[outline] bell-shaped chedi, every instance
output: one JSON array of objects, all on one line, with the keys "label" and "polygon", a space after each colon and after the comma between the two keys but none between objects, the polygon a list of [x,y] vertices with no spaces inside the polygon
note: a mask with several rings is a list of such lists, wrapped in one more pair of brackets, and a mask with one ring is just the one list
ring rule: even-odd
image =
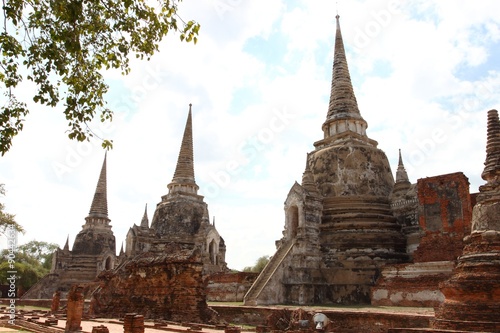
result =
[{"label": "bell-shaped chedi", "polygon": [[176,166],[172,181],[167,186],[169,191],[167,195],[162,196],[162,200],[157,206],[152,220],[151,227],[158,236],[172,241],[181,239],[183,243],[196,243],[195,236],[204,223],[209,224],[209,222],[204,220],[204,216],[208,216],[207,205],[204,201],[202,196],[198,195],[198,186],[195,181],[194,168],[192,121],[192,111],[190,106]]},{"label": "bell-shaped chedi", "polygon": [[[208,205],[204,202],[204,197],[198,194],[199,187],[196,183],[194,169],[193,129],[192,122],[192,105],[190,104],[174,175],[171,182],[167,185],[168,193],[162,196],[161,201],[157,204],[148,233],[155,236],[143,242],[142,248],[151,251],[163,251],[165,244],[175,243],[180,244],[182,248],[192,249],[196,248],[200,250],[203,261],[203,273],[207,274],[226,270],[225,253],[226,249],[224,241],[215,227],[209,220]],[[143,230],[147,230],[147,221],[141,224]]]},{"label": "bell-shaped chedi", "polygon": [[485,167],[481,177],[487,182],[482,186],[480,186],[476,204],[473,209],[471,234],[465,238],[466,244],[451,278],[441,285],[441,290],[445,297],[445,301],[436,312],[436,318],[433,324],[434,329],[447,329],[463,331],[500,332],[500,172],[500,123],[497,110],[489,110],[488,115],[488,129]]},{"label": "bell-shaped chedi", "polygon": [[[324,199],[320,241],[324,250],[327,267],[353,267],[353,271],[361,267],[368,270],[362,279],[358,273],[354,279],[350,274],[346,274],[345,285],[350,284],[357,279],[360,284],[366,285],[379,266],[378,262],[399,262],[405,258],[404,252],[405,246],[400,230],[390,210],[389,199],[393,189],[394,181],[389,162],[385,153],[377,147],[378,143],[366,135],[367,123],[361,116],[351,82],[339,22],[338,14],[331,90],[329,107],[326,119],[322,126],[324,138],[314,143],[315,149],[309,156],[308,163],[318,190]],[[342,280],[337,276],[336,281]]]},{"label": "bell-shaped chedi", "polygon": [[110,220],[108,216],[107,193],[107,188],[106,165],[107,156],[106,154],[104,160],[88,216],[85,218],[86,222],[82,227],[82,229],[78,234],[75,239],[72,250],[72,254],[93,255],[98,255],[106,251],[108,251],[116,255],[116,251],[115,238],[111,229]]},{"label": "bell-shaped chedi", "polygon": [[367,123],[360,114],[350,77],[339,21],[337,14],[334,58],[330,99],[326,119],[322,125],[323,139],[314,143],[315,149],[307,155],[306,165],[301,184],[295,182],[285,201],[285,226],[282,239],[276,242],[277,250],[245,297],[245,305],[268,304],[325,304],[330,303],[357,304],[370,302],[370,289],[380,272],[381,267],[388,263],[398,263],[406,259],[405,241],[390,207],[390,197],[395,183],[388,159],[384,152],[377,148],[377,142],[366,135]]}]

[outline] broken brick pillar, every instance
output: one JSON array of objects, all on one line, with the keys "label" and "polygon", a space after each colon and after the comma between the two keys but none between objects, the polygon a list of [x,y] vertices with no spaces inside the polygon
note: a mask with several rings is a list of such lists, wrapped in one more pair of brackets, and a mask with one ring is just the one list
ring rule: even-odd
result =
[{"label": "broken brick pillar", "polygon": [[51,308],[51,312],[53,313],[58,311],[59,310],[60,302],[60,291],[55,291],[52,298]]},{"label": "broken brick pillar", "polygon": [[84,305],[83,286],[79,285],[73,285],[68,293],[67,298],[67,318],[65,330],[65,333],[77,332],[81,332],[81,322],[83,314]]},{"label": "broken brick pillar", "polygon": [[124,320],[124,333],[144,333],[144,316],[135,314],[136,313],[130,313],[125,315]]},{"label": "broken brick pillar", "polygon": [[466,244],[451,278],[439,286],[445,297],[445,301],[436,311],[435,319],[432,325],[434,329],[441,329],[473,332],[500,332],[500,326],[500,200],[500,122],[497,110],[490,110],[488,114],[488,129],[485,167],[481,177],[486,181],[485,185],[480,186],[476,204],[473,209],[472,216],[472,230],[470,235],[464,240]]},{"label": "broken brick pillar", "polygon": [[105,326],[103,325],[99,325],[101,326],[94,326],[92,329],[92,333],[109,333],[109,329]]}]

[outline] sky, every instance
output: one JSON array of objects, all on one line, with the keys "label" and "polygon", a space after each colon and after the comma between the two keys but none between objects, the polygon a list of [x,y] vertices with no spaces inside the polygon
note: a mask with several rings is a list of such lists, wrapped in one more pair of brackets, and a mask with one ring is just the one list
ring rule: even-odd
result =
[{"label": "sky", "polygon": [[[327,114],[331,80],[336,16],[338,11],[351,78],[361,114],[368,123],[367,135],[386,153],[395,174],[400,148],[411,183],[417,179],[461,171],[469,178],[471,193],[484,183],[480,176],[484,166],[487,111],[500,107],[500,1],[442,0],[437,1],[353,0],[328,1],[324,0],[184,0],[179,7],[179,15],[185,20],[194,19],[201,24],[198,44],[180,43],[179,34],[172,33],[160,44],[160,51],[149,61],[131,60],[132,72],[126,77],[114,72],[103,73],[110,88],[106,101],[116,114],[112,123],[91,125],[98,135],[113,140],[114,146],[107,156],[108,211],[118,251],[130,227],[140,223],[146,205],[150,221],[173,176],[189,106],[192,102],[195,170],[195,177],[216,227],[226,244],[226,258],[229,268],[240,270],[255,263],[258,257],[275,254],[275,241],[281,239],[285,221],[284,201],[294,182],[301,182],[307,154],[322,137],[321,126]],[[23,130],[14,140],[11,150],[0,159],[0,183],[5,184],[6,196],[0,199],[27,231],[18,237],[20,245],[34,239],[63,245],[69,235],[70,248],[88,214],[104,156],[99,140],[81,143],[70,141],[65,133],[67,124],[60,109],[45,109],[38,105],[32,105]],[[28,85],[18,93],[29,102],[31,89]]]}]

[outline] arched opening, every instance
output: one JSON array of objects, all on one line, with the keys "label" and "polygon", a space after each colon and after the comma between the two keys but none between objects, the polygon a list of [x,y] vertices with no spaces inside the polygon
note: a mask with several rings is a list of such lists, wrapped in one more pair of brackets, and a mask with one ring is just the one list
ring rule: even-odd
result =
[{"label": "arched opening", "polygon": [[113,269],[113,261],[110,255],[106,260],[105,263],[105,268],[106,270],[110,270]]},{"label": "arched opening", "polygon": [[298,207],[294,205],[294,206],[289,207],[288,212],[288,219],[289,237],[294,239],[297,235],[297,231],[299,223],[299,211]]},{"label": "arched opening", "polygon": [[216,240],[211,240],[210,244],[209,245],[209,252],[210,260],[212,264],[217,264],[217,251],[216,247],[217,245],[215,241]]}]

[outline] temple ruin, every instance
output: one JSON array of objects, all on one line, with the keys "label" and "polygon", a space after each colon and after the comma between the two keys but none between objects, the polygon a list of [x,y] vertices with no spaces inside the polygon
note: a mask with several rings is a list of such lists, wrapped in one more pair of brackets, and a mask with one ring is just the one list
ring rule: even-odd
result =
[{"label": "temple ruin", "polygon": [[55,291],[61,291],[64,298],[72,285],[94,281],[100,272],[114,268],[117,262],[115,239],[108,215],[107,194],[106,160],[105,156],[92,202],[89,213],[81,230],[77,235],[73,244],[72,250],[69,250],[69,238],[62,249],[57,249],[54,254],[50,273],[42,279],[23,295],[24,298],[51,298]]},{"label": "temple ruin", "polygon": [[148,318],[158,318],[181,321],[187,316],[198,323],[210,320],[212,314],[209,310],[206,301],[206,286],[204,278],[211,274],[228,271],[225,259],[225,244],[214,225],[210,223],[207,205],[197,192],[199,188],[195,181],[192,132],[192,111],[190,106],[174,176],[168,187],[168,194],[161,197],[162,201],[158,203],[150,228],[146,211],[139,227],[135,224],[127,234],[125,257],[116,269],[104,272],[99,275],[100,285],[92,295],[93,310],[96,315],[111,317],[123,317],[126,313],[136,311]]},{"label": "temple ruin", "polygon": [[[482,177],[486,182],[477,194],[470,194],[468,177],[459,172],[419,179],[413,184],[406,173],[401,150],[394,178],[387,156],[367,134],[368,124],[361,115],[351,82],[339,21],[337,14],[331,91],[327,114],[322,126],[323,138],[314,143],[314,149],[307,154],[302,180],[293,184],[284,202],[284,236],[276,242],[276,252],[244,296],[245,305],[286,304],[290,305],[355,304],[436,308],[436,316],[393,316],[389,314],[330,313],[338,327],[349,325],[355,331],[370,332],[374,323],[385,325],[379,332],[410,332],[390,325],[401,325],[419,332],[471,331],[498,332],[500,327],[500,226],[498,219],[500,212],[500,123],[497,110],[488,111],[488,136],[486,161]],[[223,239],[209,218],[208,208],[195,183],[192,132],[192,113],[190,105],[174,176],[157,206],[150,225],[146,207],[141,222],[131,227],[126,237],[126,249],[116,256],[115,242],[107,212],[105,158],[89,215],[71,250],[68,245],[56,251],[51,273],[25,295],[32,298],[51,298],[55,291],[66,291],[74,284],[98,280],[93,291],[91,305],[95,314],[110,317],[122,317],[129,312],[137,312],[146,317],[182,321],[187,315],[195,321],[206,322],[214,319],[214,314],[207,305],[207,277],[212,276],[214,299],[227,301],[226,289],[242,297],[252,279],[244,275],[223,275],[229,271],[225,260],[226,247]],[[261,318],[268,308],[234,307],[225,310],[233,317]],[[287,310],[274,310],[276,317]]]},{"label": "temple ruin", "polygon": [[487,182],[480,187],[477,202],[473,209],[472,224],[472,230],[466,238],[466,244],[450,279],[441,284],[441,290],[445,296],[445,300],[436,311],[436,318],[433,323],[433,328],[460,331],[498,332],[500,328],[500,219],[500,123],[497,110],[489,110],[488,115],[488,129],[485,167],[481,177]]},{"label": "temple ruin", "polygon": [[[132,225],[126,237],[126,250],[121,249],[119,256],[116,255],[115,240],[108,217],[106,183],[106,156],[103,164],[89,214],[85,223],[75,239],[72,250],[69,250],[68,239],[63,249],[55,250],[51,272],[36,284],[25,294],[24,298],[50,298],[58,290],[64,298],[72,285],[96,281],[100,273],[104,271],[111,272],[118,268],[130,267],[140,265],[132,262],[137,257],[139,262],[145,258],[163,257],[163,264],[168,265],[168,258],[176,262],[183,261],[192,265],[194,258],[200,261],[203,276],[218,273],[229,272],[225,259],[226,246],[223,239],[209,219],[208,208],[201,195],[197,194],[198,186],[195,181],[192,133],[192,113],[190,105],[178,159],[173,179],[168,186],[168,193],[162,197],[156,208],[152,222],[150,227],[146,209],[140,225]],[[172,258],[165,256],[166,248],[175,251]],[[150,278],[145,278],[144,283],[151,283]],[[116,270],[116,277],[120,276],[120,270]]]},{"label": "temple ruin", "polygon": [[127,258],[131,258],[142,253],[150,252],[163,253],[165,244],[176,244],[182,248],[189,249],[199,249],[203,263],[203,274],[208,274],[228,271],[225,259],[225,242],[209,219],[208,207],[201,196],[197,193],[199,188],[195,181],[192,132],[192,113],[190,105],[175,172],[172,180],[168,186],[168,193],[161,197],[161,202],[157,204],[150,228],[146,210],[139,226],[135,225],[131,227],[126,237],[126,247],[125,254]]},{"label": "temple ruin", "polygon": [[[377,142],[369,137],[366,132],[368,125],[360,113],[350,78],[339,21],[337,14],[335,45],[330,99],[326,119],[322,126],[323,138],[314,143],[315,150],[308,153],[301,184],[295,182],[285,201],[285,225],[282,238],[276,242],[277,251],[245,296],[245,305],[272,304],[363,304],[433,306],[440,303],[444,298],[438,287],[438,283],[450,277],[456,257],[463,247],[463,237],[469,233],[472,206],[468,180],[461,172],[418,180],[417,184],[411,184],[405,170],[401,153],[395,181],[386,154],[377,147]],[[436,246],[440,247],[439,254],[434,250]]]}]

